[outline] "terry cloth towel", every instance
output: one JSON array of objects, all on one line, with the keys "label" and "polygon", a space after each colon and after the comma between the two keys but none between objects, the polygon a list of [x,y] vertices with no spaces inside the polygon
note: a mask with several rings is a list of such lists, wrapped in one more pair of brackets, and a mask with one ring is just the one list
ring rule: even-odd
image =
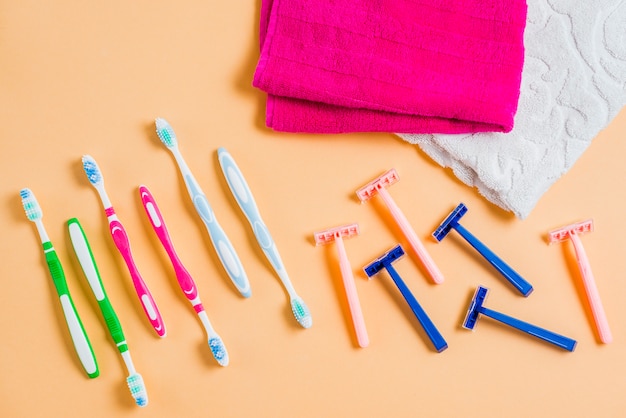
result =
[{"label": "terry cloth towel", "polygon": [[261,53],[252,84],[267,93],[266,125],[278,131],[328,133],[375,131],[421,133],[507,132],[511,130],[518,102],[523,62],[523,37],[527,7],[524,0],[262,0],[260,29]]},{"label": "terry cloth towel", "polygon": [[451,167],[458,178],[470,186],[474,186],[490,201],[523,219],[531,212],[540,198],[556,180],[568,171],[602,129],[608,125],[626,103],[626,0],[530,0],[528,4],[528,20],[525,33],[525,59],[519,107],[513,131],[507,134],[496,133],[468,135],[399,135],[406,140],[419,145],[427,154],[444,167]]}]

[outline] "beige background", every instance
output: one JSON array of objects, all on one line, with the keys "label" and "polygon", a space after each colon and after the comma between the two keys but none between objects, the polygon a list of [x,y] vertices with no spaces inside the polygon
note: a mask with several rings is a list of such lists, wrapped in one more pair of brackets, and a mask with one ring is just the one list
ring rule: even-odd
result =
[{"label": "beige background", "polygon": [[[309,417],[383,416],[404,417],[488,417],[625,416],[626,272],[624,167],[626,116],[623,112],[596,140],[571,171],[551,188],[524,222],[490,204],[412,146],[390,134],[292,135],[275,133],[264,127],[264,94],[250,87],[257,53],[259,2],[35,2],[0,2],[1,183],[0,298],[0,416]],[[445,284],[432,286],[410,255],[395,266],[450,345],[441,355],[433,351],[386,273],[368,282],[360,269],[402,239],[379,200],[360,205],[353,191],[392,166],[402,179],[389,190],[446,276]],[[251,280],[252,298],[240,298],[218,264],[207,235],[188,198],[174,161],[155,136],[153,121],[157,115],[169,119],[178,135],[181,149],[240,256]],[[289,312],[287,295],[264,258],[244,218],[223,181],[214,151],[224,145],[236,159],[251,187],[296,288],[312,310],[314,326],[301,330]],[[146,409],[136,408],[125,384],[126,371],[72,253],[64,222],[78,216],[91,242],[108,294],[120,317],[138,370],[144,377],[151,401]],[[69,286],[96,353],[102,376],[92,381],[85,376],[74,354],[34,227],[24,216],[18,193],[23,186],[33,189],[44,211],[44,222],[65,268]],[[124,265],[110,239],[98,197],[81,170],[80,157],[89,152],[101,165],[109,194],[128,232],[139,268],[158,302],[169,332],[164,340],[157,338],[142,313]],[[229,349],[231,365],[221,369],[211,356],[199,321],[177,286],[171,266],[145,216],[136,190],[141,183],[149,186],[161,208],[179,255],[195,278],[208,314]],[[597,231],[583,237],[615,339],[609,346],[598,343],[586,309],[571,244],[547,246],[544,235],[551,228],[593,217]],[[437,245],[429,234],[460,200],[471,209],[462,222],[536,287],[528,299],[516,295],[493,270],[456,235]],[[361,236],[345,241],[371,342],[367,349],[358,349],[349,319],[334,246],[315,248],[312,233],[348,222],[359,222]],[[470,298],[478,283],[491,288],[487,306],[577,339],[577,350],[570,354],[484,318],[473,333],[459,327]]]}]

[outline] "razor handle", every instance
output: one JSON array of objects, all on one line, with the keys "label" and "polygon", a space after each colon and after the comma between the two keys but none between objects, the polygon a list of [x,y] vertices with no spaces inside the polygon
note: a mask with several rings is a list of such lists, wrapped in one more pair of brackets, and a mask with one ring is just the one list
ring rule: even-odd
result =
[{"label": "razor handle", "polygon": [[399,275],[394,268],[390,264],[386,264],[385,267],[407,303],[422,326],[428,337],[437,351],[437,352],[441,352],[448,348],[448,344],[438,330]]},{"label": "razor handle", "polygon": [[521,276],[486,246],[459,223],[455,223],[453,227],[458,233],[488,261],[499,272],[524,296],[528,296],[533,290],[533,286]]}]

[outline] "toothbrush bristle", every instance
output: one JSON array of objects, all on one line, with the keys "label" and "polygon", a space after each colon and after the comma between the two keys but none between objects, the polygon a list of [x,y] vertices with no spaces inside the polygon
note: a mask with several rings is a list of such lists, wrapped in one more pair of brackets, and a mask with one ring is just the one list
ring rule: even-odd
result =
[{"label": "toothbrush bristle", "polygon": [[174,131],[170,125],[165,119],[161,118],[157,118],[155,121],[156,127],[156,132],[159,138],[164,145],[169,148],[174,147],[177,143],[177,139],[176,135]]},{"label": "toothbrush bristle", "polygon": [[96,185],[102,182],[102,175],[100,171],[99,167],[96,162],[92,157],[88,155],[84,155],[82,158],[83,168],[88,179],[91,184]]},{"label": "toothbrush bristle", "polygon": [[220,337],[211,337],[208,342],[209,346],[214,357],[221,366],[227,366],[229,362],[229,358],[228,353],[224,344]]},{"label": "toothbrush bristle", "polygon": [[43,215],[42,211],[37,201],[33,192],[29,188],[25,188],[20,191],[20,194],[24,210],[27,217],[30,221],[35,221],[41,219]]},{"label": "toothbrush bristle", "polygon": [[302,299],[298,298],[294,298],[291,302],[291,308],[294,315],[299,324],[304,328],[310,328],[312,325],[312,318],[309,310],[307,306]]},{"label": "toothbrush bristle", "polygon": [[127,378],[127,383],[130,390],[131,394],[135,400],[136,404],[141,407],[145,407],[148,403],[148,398],[147,393],[143,379],[141,375],[136,373]]}]

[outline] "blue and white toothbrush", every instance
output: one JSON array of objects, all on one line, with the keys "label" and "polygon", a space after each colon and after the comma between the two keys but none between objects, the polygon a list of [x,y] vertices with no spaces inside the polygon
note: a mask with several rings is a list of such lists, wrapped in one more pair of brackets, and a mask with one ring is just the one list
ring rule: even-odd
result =
[{"label": "blue and white toothbrush", "polygon": [[218,159],[230,190],[251,225],[256,238],[263,251],[282,282],[290,297],[291,309],[296,319],[302,327],[307,328],[311,327],[312,323],[312,318],[308,308],[302,299],[297,294],[292,284],[279,254],[275,243],[261,217],[259,211],[252,194],[246,181],[231,155],[223,148],[218,148]]},{"label": "blue and white toothbrush", "polygon": [[166,120],[158,117],[155,121],[157,134],[162,143],[169,149],[174,156],[183,177],[186,186],[195,208],[203,221],[208,231],[212,243],[222,264],[235,286],[244,297],[249,297],[251,293],[250,285],[244,269],[231,243],[217,220],[213,211],[205,195],[190,170],[179,150],[176,134],[172,128]]}]

